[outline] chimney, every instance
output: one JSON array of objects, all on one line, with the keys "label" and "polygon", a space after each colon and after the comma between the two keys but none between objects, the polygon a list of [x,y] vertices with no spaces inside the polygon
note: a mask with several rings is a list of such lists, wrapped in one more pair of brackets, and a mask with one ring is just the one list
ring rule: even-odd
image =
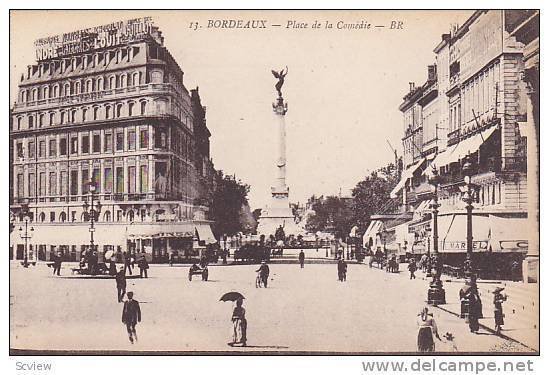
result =
[{"label": "chimney", "polygon": [[409,88],[410,92],[414,91],[415,87],[415,82],[409,82]]}]

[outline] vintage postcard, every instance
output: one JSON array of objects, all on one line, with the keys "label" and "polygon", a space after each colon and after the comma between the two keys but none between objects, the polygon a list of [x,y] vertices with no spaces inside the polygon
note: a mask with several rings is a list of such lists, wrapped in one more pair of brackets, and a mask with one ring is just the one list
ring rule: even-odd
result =
[{"label": "vintage postcard", "polygon": [[539,253],[539,88],[540,10],[516,10],[267,11],[171,10],[14,10],[10,11],[9,192],[9,336],[11,355],[210,354],[218,355],[437,354],[540,354]]}]

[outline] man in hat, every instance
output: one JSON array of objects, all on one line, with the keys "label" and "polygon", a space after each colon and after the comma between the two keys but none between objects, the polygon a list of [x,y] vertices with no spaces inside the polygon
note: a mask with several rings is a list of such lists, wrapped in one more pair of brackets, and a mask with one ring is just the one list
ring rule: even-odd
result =
[{"label": "man in hat", "polygon": [[268,266],[264,260],[263,262],[262,260],[260,268],[255,272],[259,272],[259,275],[263,283],[265,288],[267,287],[268,279],[270,271]]},{"label": "man in hat", "polygon": [[141,321],[141,313],[140,309],[139,302],[133,299],[133,291],[127,292],[128,300],[124,302],[124,305],[122,315],[122,322],[126,325],[129,338],[129,341],[133,344],[135,339],[137,342],[137,336],[135,327],[137,323]]},{"label": "man in hat", "polygon": [[62,254],[60,253],[59,253],[55,254],[53,269],[53,275],[55,275],[60,276],[60,272],[62,261]]},{"label": "man in hat", "polygon": [[416,279],[415,272],[417,268],[416,262],[414,258],[410,258],[408,266],[408,269],[410,273],[410,279]]},{"label": "man in hat", "polygon": [[115,280],[116,278],[117,295],[118,301],[119,303],[123,301],[123,298],[126,292],[126,284],[125,267],[121,267],[121,268],[116,275]]}]

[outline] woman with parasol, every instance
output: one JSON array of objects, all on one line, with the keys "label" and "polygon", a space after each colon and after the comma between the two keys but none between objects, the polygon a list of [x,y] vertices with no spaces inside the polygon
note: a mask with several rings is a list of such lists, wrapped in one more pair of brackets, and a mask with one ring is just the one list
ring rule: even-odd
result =
[{"label": "woman with parasol", "polygon": [[220,300],[223,301],[236,301],[236,306],[233,310],[231,319],[233,323],[233,335],[232,342],[229,343],[230,346],[235,346],[233,345],[240,344],[244,347],[246,346],[247,338],[247,321],[245,315],[246,310],[242,307],[244,296],[237,292],[230,292],[223,295]]},{"label": "woman with parasol", "polygon": [[441,341],[438,331],[436,323],[433,317],[432,313],[429,313],[428,308],[424,307],[418,316],[417,321],[418,328],[417,347],[418,352],[434,352],[435,348],[435,344],[433,336]]}]

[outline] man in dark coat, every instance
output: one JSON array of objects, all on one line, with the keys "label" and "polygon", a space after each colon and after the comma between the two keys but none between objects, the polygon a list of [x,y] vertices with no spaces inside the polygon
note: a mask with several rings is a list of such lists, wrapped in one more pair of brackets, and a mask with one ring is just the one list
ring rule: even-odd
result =
[{"label": "man in dark coat", "polygon": [[263,262],[262,260],[260,268],[255,272],[259,272],[259,275],[263,283],[265,288],[267,287],[268,279],[270,271],[268,266],[264,260]]},{"label": "man in dark coat", "polygon": [[302,249],[299,254],[299,259],[300,267],[303,268],[304,268],[305,255]]},{"label": "man in dark coat", "polygon": [[140,270],[140,277],[143,278],[143,274],[145,278],[148,278],[148,270],[149,266],[144,254],[142,254],[138,261],[138,266]]},{"label": "man in dark coat", "polygon": [[129,275],[132,275],[131,262],[131,255],[129,254],[130,253],[126,251],[123,253],[125,270],[129,271]]},{"label": "man in dark coat", "polygon": [[408,269],[410,273],[410,279],[416,279],[415,272],[417,268],[416,262],[414,258],[411,258],[408,265]]},{"label": "man in dark coat", "polygon": [[62,261],[61,254],[55,254],[54,257],[53,271],[53,275],[55,275],[60,276],[60,272],[61,266]]},{"label": "man in dark coat", "polygon": [[119,303],[122,302],[124,296],[126,292],[126,285],[125,268],[121,268],[119,272],[116,275],[117,298]]},{"label": "man in dark coat", "polygon": [[124,305],[122,315],[122,322],[126,325],[129,339],[132,344],[137,340],[136,328],[135,327],[137,323],[141,321],[141,313],[140,309],[139,302],[133,299],[133,292],[129,291],[127,294],[128,300],[124,302]]},{"label": "man in dark coat", "polygon": [[338,267],[338,277],[339,281],[346,281],[347,264],[343,258],[340,258],[337,265]]}]

